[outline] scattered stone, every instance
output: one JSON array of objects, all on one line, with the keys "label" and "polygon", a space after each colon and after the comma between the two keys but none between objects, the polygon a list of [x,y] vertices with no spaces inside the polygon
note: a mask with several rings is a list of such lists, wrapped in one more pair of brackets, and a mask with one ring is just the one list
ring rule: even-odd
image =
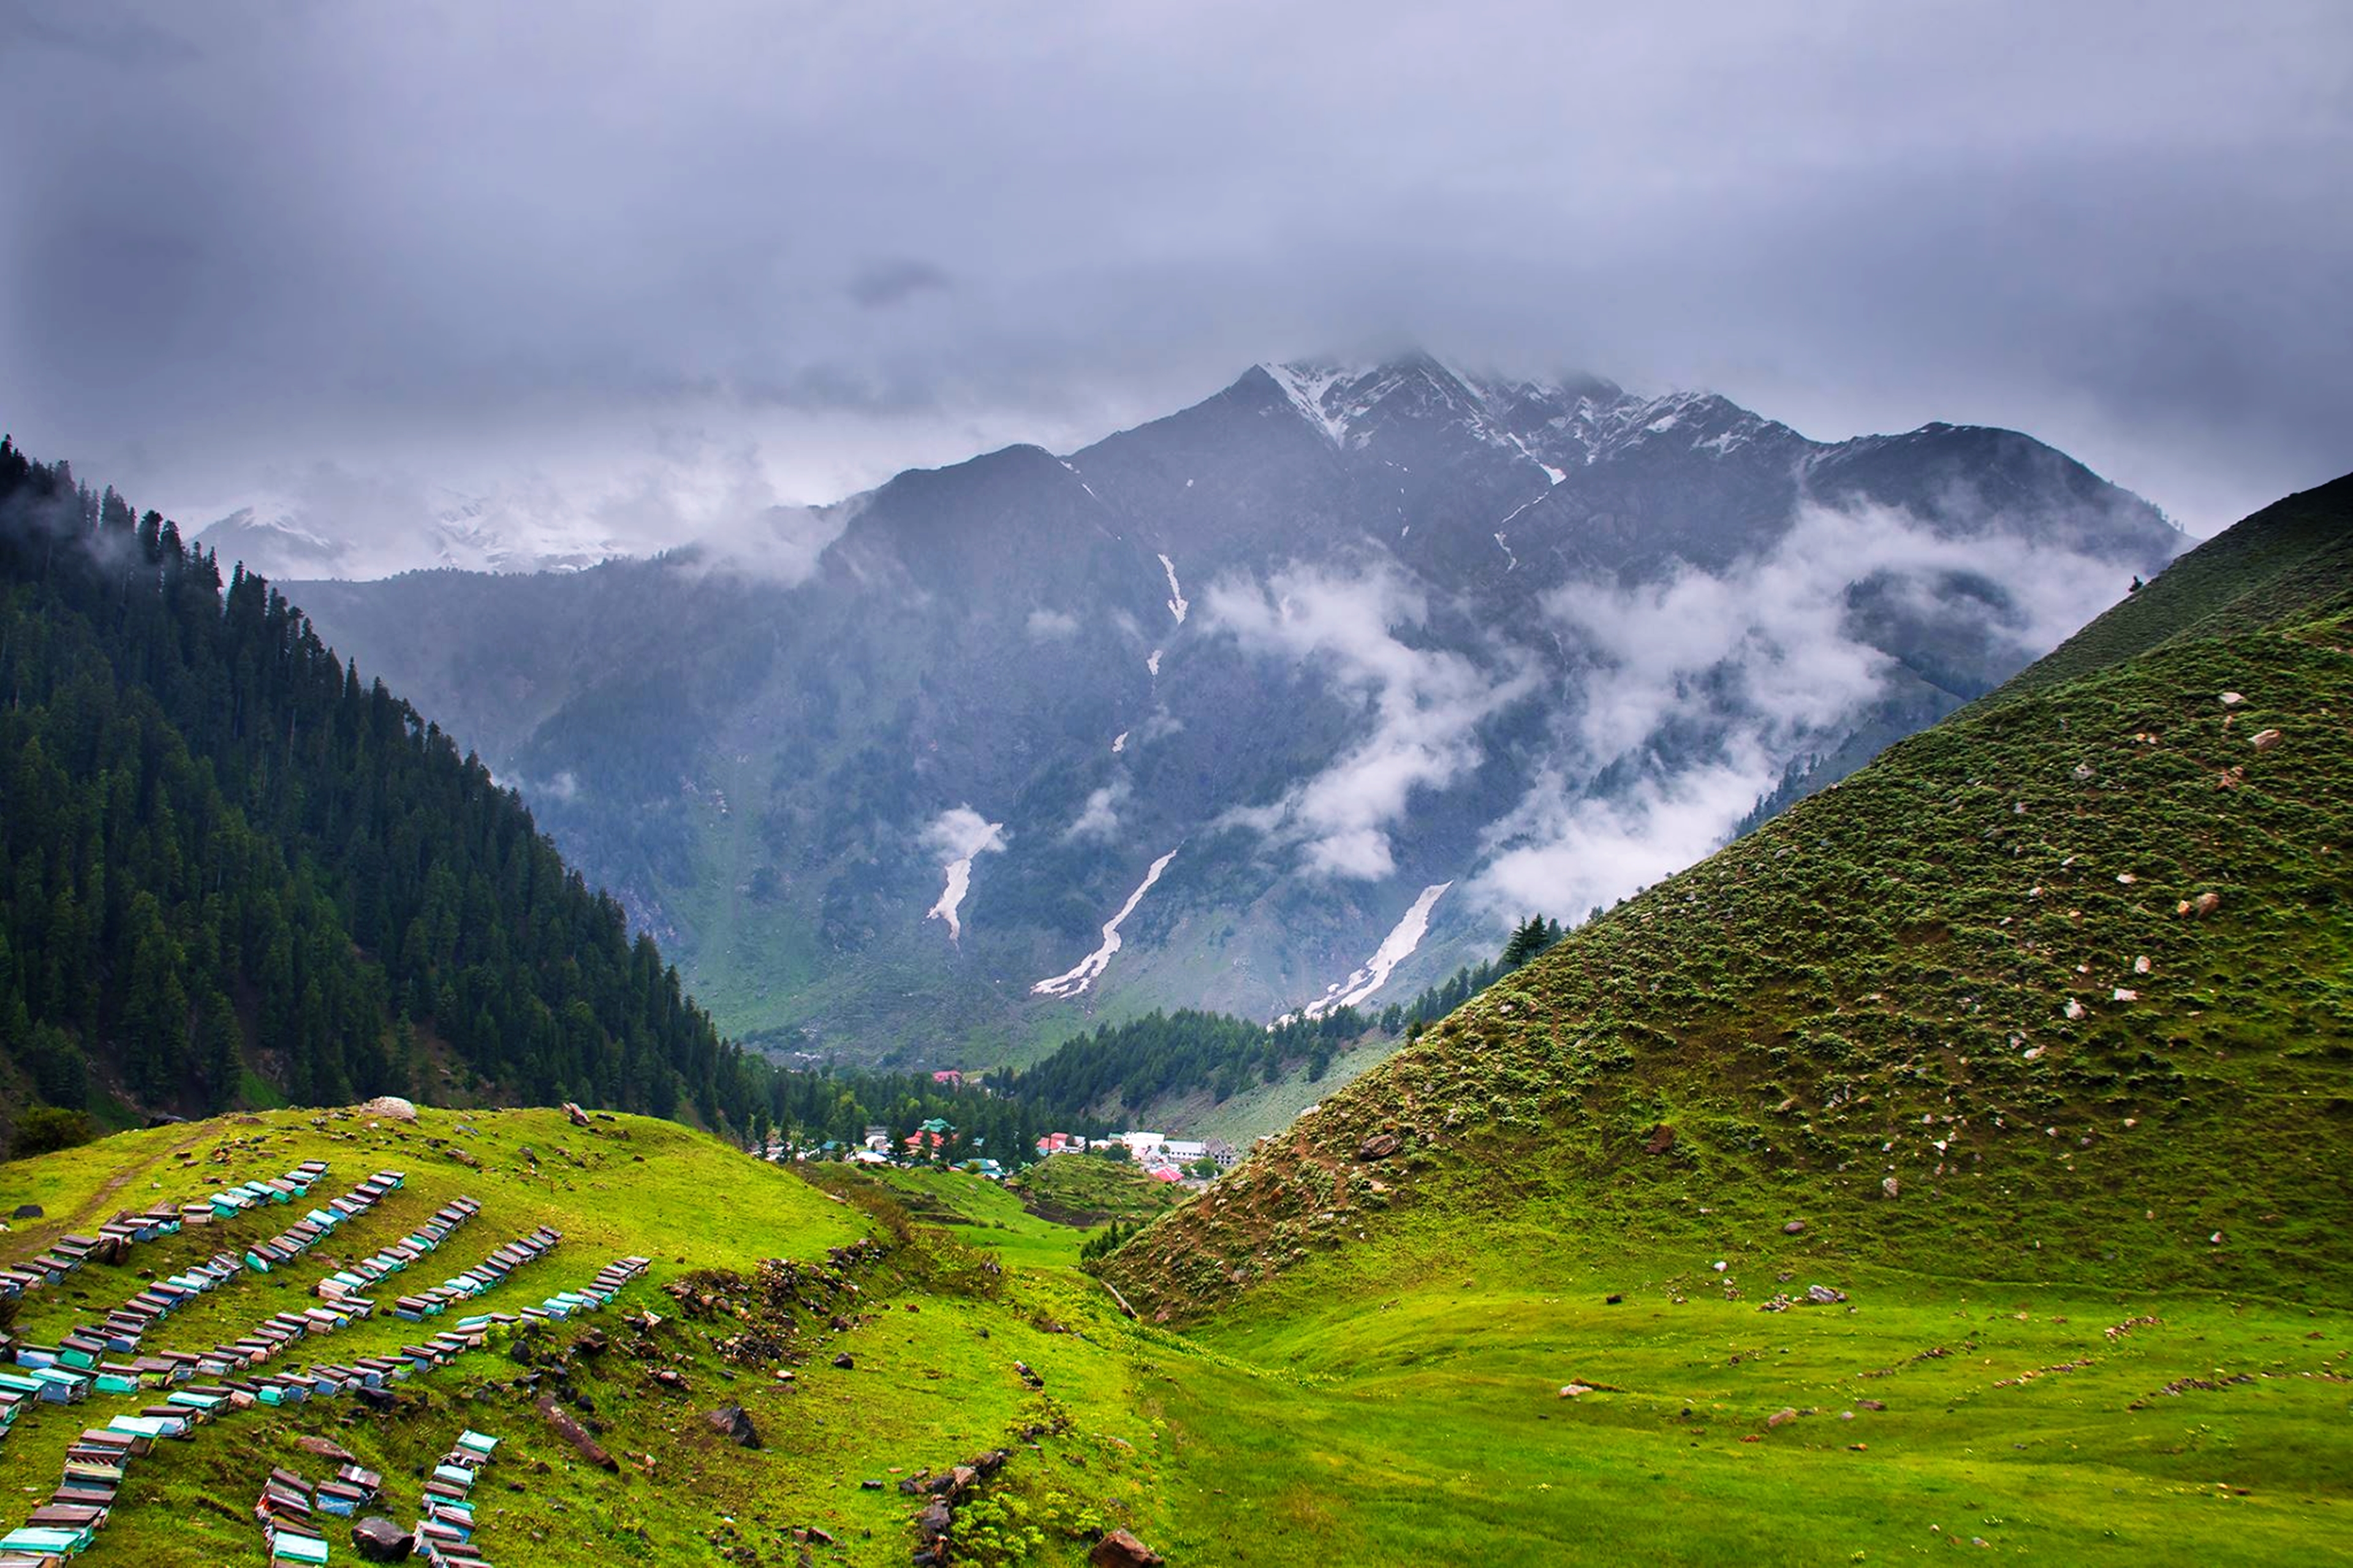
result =
[{"label": "scattered stone", "polygon": [[39,1219],[45,1217],[45,1211],[42,1205],[35,1203],[27,1203],[17,1205],[14,1210],[11,1216],[13,1220],[20,1221]]},{"label": "scattered stone", "polygon": [[2276,746],[2284,737],[2278,729],[2265,729],[2250,738],[2250,745],[2258,752],[2265,752]]},{"label": "scattered stone", "polygon": [[1674,1146],[1677,1136],[1673,1128],[1664,1122],[1656,1125],[1649,1135],[1643,1146],[1644,1152],[1654,1155],[1667,1152]]},{"label": "scattered stone", "polygon": [[1876,1412],[1884,1411],[1886,1407],[1883,1402],[1868,1398],[1856,1401],[1856,1408],[1865,1411]]},{"label": "scattered stone", "polygon": [[2227,690],[2220,694],[2220,701],[2225,708],[2234,708],[2244,703],[2246,700],[2242,694],[2233,690]]},{"label": "scattered stone", "polygon": [[731,1403],[723,1405],[708,1414],[705,1418],[708,1425],[738,1447],[753,1449],[762,1448],[763,1445],[752,1419],[742,1405]]},{"label": "scattered stone", "polygon": [[2135,957],[2133,971],[2135,974],[2146,976],[2151,973],[2151,961],[2146,955]]},{"label": "scattered stone", "polygon": [[297,1438],[297,1447],[306,1453],[338,1463],[356,1463],[356,1457],[343,1447],[325,1437],[303,1434]]},{"label": "scattered stone", "polygon": [[1017,1361],[1014,1364],[1014,1369],[1024,1383],[1032,1389],[1042,1389],[1045,1385],[1045,1380],[1024,1362]]},{"label": "scattered stone", "polygon": [[835,1367],[846,1370],[853,1369],[855,1364],[853,1358],[848,1352],[836,1353],[831,1363]]},{"label": "scattered stone", "polygon": [[2125,987],[2116,987],[2113,991],[2113,1001],[2119,1003],[2136,1003],[2139,998],[2138,993],[2136,989]]},{"label": "scattered stone", "polygon": [[583,1458],[596,1468],[610,1472],[618,1472],[617,1461],[577,1421],[559,1408],[552,1395],[544,1395],[537,1403],[537,1407],[549,1426],[574,1447]]},{"label": "scattered stone", "polygon": [[2086,1011],[2078,999],[2070,996],[2063,1006],[2063,1015],[2070,1020],[2080,1020],[2084,1015]]},{"label": "scattered stone", "polygon": [[2206,918],[2217,912],[2221,905],[2221,898],[2218,892],[2209,890],[2199,894],[2188,902],[2187,912],[2198,918]]},{"label": "scattered stone", "polygon": [[1819,1284],[1810,1285],[1805,1294],[1805,1299],[1809,1304],[1824,1305],[1842,1303],[1847,1300],[1845,1293],[1830,1287]]},{"label": "scattered stone", "polygon": [[565,1101],[562,1108],[570,1122],[576,1127],[586,1128],[590,1126],[590,1120],[580,1106],[574,1102]]},{"label": "scattered stone", "polygon": [[1364,1141],[1358,1151],[1358,1159],[1366,1161],[1376,1161],[1387,1158],[1397,1153],[1403,1144],[1398,1135],[1393,1132],[1382,1132]]},{"label": "scattered stone", "polygon": [[353,1526],[353,1541],[359,1556],[368,1562],[396,1563],[407,1561],[415,1546],[411,1534],[389,1519],[379,1516],[372,1516],[361,1520]]},{"label": "scattered stone", "polygon": [[1622,1294],[1612,1293],[1606,1296],[1604,1304],[1612,1305],[1622,1304],[1624,1299]]},{"label": "scattered stone", "polygon": [[386,1095],[372,1099],[361,1104],[357,1109],[362,1115],[385,1120],[411,1122],[417,1121],[417,1112],[414,1102],[401,1097]]},{"label": "scattered stone", "polygon": [[1802,1220],[1791,1220],[1782,1226],[1783,1234],[1792,1236],[1802,1234],[1806,1228],[1806,1222]]},{"label": "scattered stone", "polygon": [[1088,1561],[1091,1568],[1163,1568],[1166,1559],[1147,1547],[1125,1529],[1113,1529],[1092,1549]]},{"label": "scattered stone", "polygon": [[861,1480],[860,1485],[861,1489],[871,1490],[882,1490],[886,1489],[886,1482],[880,1479],[867,1479]]},{"label": "scattered stone", "polygon": [[1767,1417],[1767,1427],[1778,1427],[1799,1418],[1797,1411],[1791,1407],[1785,1407]]},{"label": "scattered stone", "polygon": [[1593,1391],[1593,1386],[1573,1382],[1562,1386],[1559,1390],[1559,1398],[1577,1398]]},{"label": "scattered stone", "polygon": [[1900,1194],[1900,1184],[1897,1178],[1892,1174],[1883,1178],[1882,1188],[1883,1195],[1893,1199]]},{"label": "scattered stone", "polygon": [[463,1149],[451,1148],[448,1152],[449,1157],[458,1163],[478,1171],[482,1168],[480,1160]]}]

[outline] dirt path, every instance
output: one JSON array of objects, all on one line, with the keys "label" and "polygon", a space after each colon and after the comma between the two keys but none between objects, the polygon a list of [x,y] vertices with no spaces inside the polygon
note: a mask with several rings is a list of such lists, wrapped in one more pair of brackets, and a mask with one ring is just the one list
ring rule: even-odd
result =
[{"label": "dirt path", "polygon": [[[211,1136],[211,1131],[199,1128],[158,1152],[144,1163],[121,1172],[103,1184],[69,1215],[58,1222],[61,1232],[86,1225],[96,1219],[100,1223],[113,1215],[107,1205],[131,1181],[153,1170],[159,1162]],[[184,1197],[175,1201],[188,1201]]]}]

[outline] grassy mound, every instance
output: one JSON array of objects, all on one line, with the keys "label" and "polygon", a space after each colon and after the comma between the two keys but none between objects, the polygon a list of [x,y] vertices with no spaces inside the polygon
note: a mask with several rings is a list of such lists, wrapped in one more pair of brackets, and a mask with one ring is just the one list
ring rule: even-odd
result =
[{"label": "grassy mound", "polygon": [[1060,1154],[1032,1166],[1009,1186],[1026,1207],[1041,1217],[1067,1225],[1092,1226],[1113,1220],[1131,1223],[1154,1218],[1176,1206],[1187,1194],[1175,1184],[1157,1181],[1129,1161],[1088,1154]]}]

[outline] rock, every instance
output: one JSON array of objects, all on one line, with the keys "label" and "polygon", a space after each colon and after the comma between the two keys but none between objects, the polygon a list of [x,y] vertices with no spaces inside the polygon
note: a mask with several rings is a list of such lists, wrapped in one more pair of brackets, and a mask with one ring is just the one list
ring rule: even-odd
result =
[{"label": "rock", "polygon": [[417,1108],[413,1102],[402,1097],[386,1095],[375,1098],[362,1103],[357,1109],[362,1115],[382,1120],[413,1122],[417,1119]]},{"label": "rock", "polygon": [[1624,1299],[1621,1293],[1612,1293],[1606,1296],[1604,1304],[1612,1305],[1622,1304]]},{"label": "rock", "polygon": [[1806,1222],[1802,1220],[1791,1220],[1782,1226],[1783,1235],[1795,1236],[1802,1234],[1806,1228]]},{"label": "rock", "polygon": [[482,1168],[480,1160],[465,1150],[453,1148],[448,1151],[449,1157],[458,1163],[478,1171]]},{"label": "rock", "polygon": [[2276,729],[2267,729],[2258,732],[2250,738],[2250,745],[2258,752],[2265,752],[2276,746],[2282,739],[2282,732]]},{"label": "rock", "polygon": [[1777,1427],[1798,1419],[1798,1413],[1792,1407],[1785,1407],[1767,1417],[1767,1427]]},{"label": "rock", "polygon": [[1014,1370],[1025,1384],[1034,1389],[1041,1389],[1045,1386],[1044,1379],[1024,1362],[1017,1361],[1014,1364]]},{"label": "rock", "polygon": [[586,1129],[590,1124],[590,1119],[578,1104],[565,1100],[561,1106],[571,1124]]},{"label": "rock", "polygon": [[1366,1161],[1377,1161],[1396,1154],[1402,1146],[1401,1137],[1393,1132],[1383,1132],[1363,1141],[1358,1151],[1358,1159]]},{"label": "rock", "polygon": [[353,1541],[359,1556],[368,1562],[397,1563],[408,1560],[415,1543],[410,1534],[388,1518],[371,1516],[359,1521],[353,1527]]},{"label": "rock", "polygon": [[2219,699],[2222,706],[2229,708],[2234,708],[2244,703],[2246,700],[2242,694],[2233,690],[2227,690],[2221,693]]},{"label": "rock", "polygon": [[2132,988],[2123,987],[2115,987],[2111,998],[2117,1003],[2136,1003],[2139,998],[2137,991]]},{"label": "rock", "polygon": [[1666,1152],[1673,1147],[1676,1141],[1676,1133],[1672,1127],[1663,1122],[1656,1125],[1649,1135],[1643,1146],[1644,1152],[1654,1155]]},{"label": "rock", "polygon": [[2189,912],[2199,918],[2205,918],[2217,912],[2221,906],[2221,899],[2220,893],[2210,890],[2199,894],[2189,901]]},{"label": "rock", "polygon": [[1883,1179],[1882,1187],[1883,1194],[1889,1198],[1894,1198],[1900,1194],[1900,1184],[1896,1176],[1889,1175]]},{"label": "rock", "polygon": [[578,1422],[559,1408],[552,1396],[544,1396],[537,1402],[537,1406],[549,1426],[570,1443],[588,1463],[609,1473],[618,1471],[617,1462]]},{"label": "rock", "polygon": [[1145,1546],[1125,1529],[1114,1529],[1103,1538],[1091,1551],[1088,1560],[1091,1568],[1160,1568],[1166,1563],[1164,1558]]},{"label": "rock", "polygon": [[2135,957],[2133,971],[2135,974],[2145,976],[2151,973],[2151,961],[2146,955]]},{"label": "rock", "polygon": [[1859,1399],[1856,1403],[1856,1408],[1866,1411],[1877,1412],[1885,1410],[1886,1406],[1883,1402],[1873,1399]]},{"label": "rock", "polygon": [[340,1463],[356,1463],[354,1455],[328,1438],[303,1434],[297,1438],[297,1446],[305,1453]]},{"label": "rock", "polygon": [[927,1543],[939,1542],[946,1535],[953,1523],[952,1506],[944,1499],[934,1499],[916,1518],[916,1528],[920,1538]]},{"label": "rock", "polygon": [[13,1220],[20,1221],[39,1219],[45,1217],[45,1211],[42,1205],[33,1203],[27,1203],[17,1205],[14,1210],[11,1216]]},{"label": "rock", "polygon": [[1577,1398],[1594,1391],[1591,1385],[1587,1385],[1580,1383],[1572,1382],[1562,1386],[1559,1391],[1559,1398]]},{"label": "rock", "polygon": [[731,1403],[721,1405],[708,1414],[705,1418],[708,1425],[737,1446],[756,1450],[763,1447],[754,1425],[742,1405]]},{"label": "rock", "polygon": [[843,1352],[836,1354],[832,1359],[831,1365],[845,1370],[854,1369],[854,1360],[849,1352]]},{"label": "rock", "polygon": [[1805,1299],[1810,1304],[1820,1305],[1838,1304],[1845,1301],[1847,1298],[1843,1292],[1820,1284],[1813,1284],[1807,1289]]},{"label": "rock", "polygon": [[2070,997],[2063,1005],[2063,1016],[2071,1020],[2079,1020],[2084,1016],[2085,1010],[2079,1000]]}]

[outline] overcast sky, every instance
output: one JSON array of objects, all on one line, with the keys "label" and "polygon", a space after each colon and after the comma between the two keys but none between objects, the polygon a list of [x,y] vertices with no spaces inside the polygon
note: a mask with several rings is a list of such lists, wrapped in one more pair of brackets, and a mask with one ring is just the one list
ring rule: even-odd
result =
[{"label": "overcast sky", "polygon": [[504,0],[12,0],[0,13],[0,420],[26,446],[186,516],[317,465],[484,484],[755,460],[785,499],[828,500],[895,470],[1023,437],[1062,447],[1209,394],[1255,360],[1406,344],[1501,369],[1593,371],[1643,389],[1708,385],[1822,438],[1950,418],[2027,428],[2151,498],[2197,532],[2353,466],[2353,6],[2344,0],[1701,3],[1628,6],[1241,0],[508,2]]}]

